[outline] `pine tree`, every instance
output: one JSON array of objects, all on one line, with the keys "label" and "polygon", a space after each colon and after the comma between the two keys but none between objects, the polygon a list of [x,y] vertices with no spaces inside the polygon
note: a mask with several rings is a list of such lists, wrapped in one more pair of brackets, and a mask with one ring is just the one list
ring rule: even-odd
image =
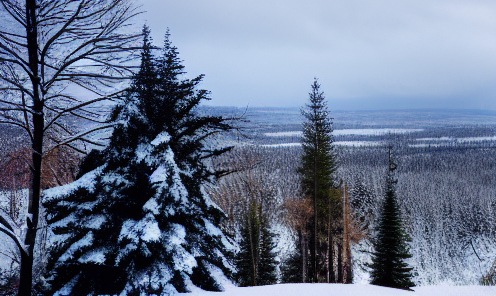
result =
[{"label": "pine tree", "polygon": [[276,272],[277,262],[275,258],[276,256],[274,250],[276,246],[276,234],[271,231],[269,227],[268,219],[266,217],[262,217],[261,221],[260,230],[260,254],[258,272],[258,278],[259,276],[258,285],[268,285],[275,284],[277,280]]},{"label": "pine tree", "polygon": [[276,235],[270,231],[267,217],[263,215],[259,202],[253,201],[249,204],[249,209],[244,223],[241,228],[241,235],[242,239],[240,243],[240,250],[236,257],[236,265],[237,269],[236,278],[240,286],[254,286],[275,284],[277,280],[276,271],[277,263],[275,259],[274,249],[276,245],[275,241]]},{"label": "pine tree", "polygon": [[303,283],[303,275],[302,271],[303,261],[299,236],[296,241],[296,246],[294,250],[286,260],[282,263],[281,270],[281,283]]},{"label": "pine tree", "polygon": [[48,219],[58,243],[52,250],[48,276],[51,294],[57,292],[61,295],[114,294],[127,295],[169,295],[173,292],[190,292],[192,285],[208,290],[221,291],[219,274],[230,275],[232,268],[227,258],[232,246],[218,227],[225,214],[209,199],[202,186],[217,174],[204,164],[204,160],[229,150],[229,148],[211,149],[203,141],[212,134],[232,128],[223,117],[200,116],[194,111],[201,101],[208,99],[208,91],[196,89],[203,75],[191,80],[180,78],[184,72],[176,48],[172,46],[167,32],[163,57],[157,60],[154,56],[149,30],[146,26],[143,31],[144,40],[140,70],[135,76],[124,102],[115,109],[112,119],[116,124],[108,147],[98,155],[93,154],[98,160],[98,166],[82,176],[74,183],[45,192]]},{"label": "pine tree", "polygon": [[331,191],[333,187],[337,165],[337,159],[332,135],[333,129],[331,120],[323,92],[320,91],[320,85],[315,77],[312,87],[312,91],[309,95],[310,102],[302,112],[305,119],[303,126],[303,136],[302,140],[303,152],[301,160],[301,166],[298,171],[301,176],[301,187],[303,192],[307,197],[312,199],[313,205],[313,214],[312,221],[308,224],[312,229],[308,232],[311,234],[310,243],[310,259],[308,271],[308,279],[313,282],[318,282],[325,268],[324,258],[329,246],[319,238],[327,238],[327,234],[326,227],[330,227],[329,222],[329,217],[332,211],[331,206],[335,203],[339,207],[336,201],[331,200],[332,196]]},{"label": "pine tree", "polygon": [[395,192],[394,185],[396,182],[393,177],[393,172],[396,168],[396,164],[389,157],[389,171],[386,182],[386,194],[378,224],[376,228],[377,234],[374,241],[374,250],[372,260],[372,264],[368,266],[372,268],[371,277],[371,284],[395,288],[408,289],[416,285],[412,281],[411,267],[404,261],[411,257],[406,243],[409,239],[404,229],[400,211]]},{"label": "pine tree", "polygon": [[241,228],[241,233],[240,250],[236,257],[236,269],[237,267],[236,278],[239,286],[258,286],[258,274],[260,247],[259,243],[260,233],[260,221],[256,202],[251,202],[249,208],[249,209],[244,222]]}]

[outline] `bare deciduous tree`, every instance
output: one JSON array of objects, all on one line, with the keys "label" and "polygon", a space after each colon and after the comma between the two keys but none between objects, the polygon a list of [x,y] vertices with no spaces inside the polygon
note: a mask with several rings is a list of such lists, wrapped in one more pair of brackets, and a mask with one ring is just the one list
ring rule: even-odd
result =
[{"label": "bare deciduous tree", "polygon": [[[88,136],[97,130],[109,128],[104,122],[105,106],[102,102],[119,96],[123,90],[123,81],[131,76],[139,34],[129,33],[130,20],[139,13],[132,0],[0,0],[0,95],[0,124],[8,124],[20,127],[27,133],[31,142],[31,152],[30,169],[32,175],[30,189],[28,214],[25,235],[21,238],[7,219],[0,218],[0,230],[13,239],[20,250],[21,258],[20,286],[18,295],[31,295],[33,262],[33,253],[38,225],[43,157],[52,150],[62,146],[68,146],[80,152],[84,151],[78,143],[102,145]],[[95,123],[91,129],[80,131],[70,121],[88,120]]]}]

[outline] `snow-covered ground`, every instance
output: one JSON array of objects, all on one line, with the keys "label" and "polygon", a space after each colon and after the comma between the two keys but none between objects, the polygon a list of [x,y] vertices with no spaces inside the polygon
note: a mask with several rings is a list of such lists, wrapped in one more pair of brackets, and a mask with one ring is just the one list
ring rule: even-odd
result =
[{"label": "snow-covered ground", "polygon": [[480,286],[429,286],[415,287],[414,292],[371,285],[357,284],[352,284],[348,285],[342,284],[279,284],[277,285],[250,287],[235,287],[231,285],[226,286],[225,292],[208,292],[200,290],[195,290],[190,293],[181,293],[178,295],[189,296],[320,296],[324,295],[355,296],[452,296],[496,296],[496,287]]},{"label": "snow-covered ground", "polygon": [[[420,132],[424,129],[406,129],[384,128],[379,129],[337,129],[333,131],[333,135],[354,135],[369,136],[373,136],[391,134],[402,134],[416,132]],[[302,136],[302,131],[289,131],[287,132],[280,132],[264,133],[265,136],[270,137],[285,137],[298,136]]]},{"label": "snow-covered ground", "polygon": [[[379,146],[384,145],[384,141],[337,141],[333,143],[338,146],[357,147],[366,147]],[[301,143],[279,143],[277,144],[270,144],[261,145],[259,146],[269,148],[290,147],[298,147],[302,145]]]}]

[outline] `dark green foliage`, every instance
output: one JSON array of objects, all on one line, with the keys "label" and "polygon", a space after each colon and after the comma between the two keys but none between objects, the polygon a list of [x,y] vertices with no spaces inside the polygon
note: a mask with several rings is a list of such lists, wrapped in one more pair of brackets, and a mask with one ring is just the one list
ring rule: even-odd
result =
[{"label": "dark green foliage", "polygon": [[301,176],[302,188],[305,194],[313,197],[315,196],[319,199],[324,199],[328,196],[334,180],[334,174],[337,168],[337,160],[332,133],[333,131],[332,123],[324,96],[320,89],[320,85],[316,78],[312,86],[312,91],[309,95],[310,102],[302,112],[305,119],[303,126],[303,136],[302,140],[303,148],[303,152],[301,160],[301,166],[298,170]]},{"label": "dark green foliage", "polygon": [[213,134],[232,129],[225,118],[213,116],[199,116],[195,111],[201,101],[209,99],[207,91],[196,89],[203,76],[191,80],[181,79],[182,69],[176,48],[171,45],[167,35],[162,59],[153,57],[149,30],[145,26],[141,65],[123,102],[114,111],[111,118],[116,124],[108,147],[100,153],[93,153],[83,162],[82,172],[90,171],[68,187],[67,193],[47,193],[48,221],[59,241],[51,251],[48,277],[52,293],[59,291],[70,282],[73,287],[64,291],[71,295],[82,294],[160,295],[175,292],[187,292],[189,282],[203,289],[218,291],[222,288],[213,275],[214,268],[229,276],[231,271],[227,260],[229,243],[218,227],[224,215],[203,192],[202,186],[216,175],[203,161],[230,148],[210,149],[203,141]]},{"label": "dark green foliage", "polygon": [[255,201],[250,204],[249,210],[244,223],[241,228],[241,235],[242,239],[240,243],[240,251],[236,257],[236,261],[237,272],[235,278],[240,286],[254,286],[275,284],[277,280],[276,273],[276,269],[277,263],[275,259],[274,249],[276,245],[275,239],[276,235],[270,231],[267,219],[261,213],[260,207]]},{"label": "dark green foliage", "polygon": [[76,174],[76,179],[78,179],[84,175],[85,174],[91,171],[104,164],[103,161],[102,154],[101,156],[101,151],[94,149],[92,149],[81,162],[79,166],[79,170],[77,176]]},{"label": "dark green foliage", "polygon": [[257,280],[259,253],[260,222],[253,206],[246,218],[244,223],[241,228],[241,235],[240,250],[236,257],[235,264],[236,262],[237,271],[235,276],[236,280],[240,286],[254,286],[258,285]]},{"label": "dark green foliage", "polygon": [[376,228],[377,235],[374,239],[374,250],[372,260],[372,264],[368,266],[372,268],[371,277],[371,284],[395,288],[408,289],[415,286],[412,280],[412,268],[404,261],[411,257],[406,242],[410,240],[404,229],[400,210],[398,205],[394,186],[395,182],[391,173],[396,169],[396,165],[390,161],[390,170],[387,178],[386,187],[386,194],[378,224]]},{"label": "dark green foliage", "polygon": [[262,217],[261,221],[260,230],[260,244],[259,248],[260,254],[258,272],[258,278],[259,276],[258,285],[266,285],[275,284],[277,280],[276,272],[277,262],[275,259],[276,254],[274,252],[276,245],[276,235],[270,231],[267,219]]},{"label": "dark green foliage", "polygon": [[332,191],[336,176],[335,175],[337,168],[337,157],[334,145],[332,120],[331,120],[323,92],[320,91],[320,85],[315,77],[315,79],[312,85],[312,90],[309,95],[309,104],[301,111],[304,118],[302,143],[303,153],[301,159],[301,165],[298,170],[301,177],[301,185],[302,193],[308,198],[312,200],[313,212],[313,216],[308,224],[308,233],[310,233],[310,242],[309,246],[310,256],[307,275],[310,282],[319,282],[325,278],[326,270],[325,257],[329,246],[328,241],[329,239],[328,234],[329,222],[334,220],[334,211],[339,200],[333,197]]},{"label": "dark green foliage", "polygon": [[302,254],[300,245],[301,243],[299,237],[296,242],[296,247],[293,253],[282,263],[281,270],[282,275],[281,282],[284,283],[303,283],[303,276],[302,272],[303,262]]}]

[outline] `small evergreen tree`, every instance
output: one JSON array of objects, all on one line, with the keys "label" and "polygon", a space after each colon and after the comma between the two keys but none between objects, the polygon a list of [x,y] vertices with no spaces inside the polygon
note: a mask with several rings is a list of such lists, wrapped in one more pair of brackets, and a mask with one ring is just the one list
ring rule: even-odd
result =
[{"label": "small evergreen tree", "polygon": [[275,258],[276,256],[274,250],[276,246],[276,235],[270,230],[268,220],[266,217],[262,217],[261,221],[260,230],[260,254],[258,272],[258,278],[259,276],[258,285],[266,285],[275,284],[277,280],[276,272],[277,262]]},{"label": "small evergreen tree", "polygon": [[296,246],[294,250],[286,260],[282,263],[281,270],[281,283],[303,283],[303,276],[302,269],[303,261],[301,249],[300,244],[301,244],[299,236],[296,241]]},{"label": "small evergreen tree", "polygon": [[386,183],[386,194],[378,224],[376,228],[377,234],[374,241],[374,251],[372,255],[372,263],[368,266],[372,268],[371,277],[371,284],[376,285],[404,289],[409,289],[415,285],[412,281],[412,275],[411,271],[413,268],[409,267],[405,260],[411,257],[406,241],[410,240],[404,229],[400,211],[395,192],[394,185],[396,182],[393,177],[393,172],[396,168],[396,164],[393,163],[390,156],[389,161],[389,170]]},{"label": "small evergreen tree", "polygon": [[191,80],[179,78],[184,72],[175,48],[171,44],[167,32],[164,50],[164,57],[158,60],[153,56],[149,30],[146,26],[143,31],[144,39],[140,69],[134,78],[124,102],[117,107],[112,117],[116,125],[107,148],[100,153],[92,153],[93,167],[87,160],[83,169],[89,171],[72,184],[45,192],[48,217],[57,242],[51,252],[51,260],[48,265],[49,293],[63,295],[113,294],[126,295],[169,295],[175,292],[188,292],[193,285],[208,290],[222,290],[218,274],[231,274],[232,267],[227,259],[232,246],[217,226],[224,215],[205,193],[202,184],[212,180],[216,173],[208,168],[203,161],[230,148],[211,149],[205,145],[205,139],[213,133],[229,130],[231,126],[221,117],[200,116],[194,112],[200,101],[208,99],[208,91],[196,89],[203,76]]},{"label": "small evergreen tree", "polygon": [[241,228],[241,235],[240,250],[236,257],[236,264],[237,270],[236,277],[237,281],[240,286],[253,286],[275,284],[277,280],[276,271],[277,263],[275,259],[274,249],[276,245],[275,242],[275,234],[270,231],[267,218],[265,217],[260,209],[260,205],[256,202],[252,201],[249,206],[245,221]]},{"label": "small evergreen tree", "polygon": [[252,202],[249,207],[249,209],[244,222],[241,228],[241,233],[240,250],[236,257],[236,265],[237,269],[236,276],[237,281],[240,286],[257,286],[259,254],[260,220],[257,211],[256,203]]}]

